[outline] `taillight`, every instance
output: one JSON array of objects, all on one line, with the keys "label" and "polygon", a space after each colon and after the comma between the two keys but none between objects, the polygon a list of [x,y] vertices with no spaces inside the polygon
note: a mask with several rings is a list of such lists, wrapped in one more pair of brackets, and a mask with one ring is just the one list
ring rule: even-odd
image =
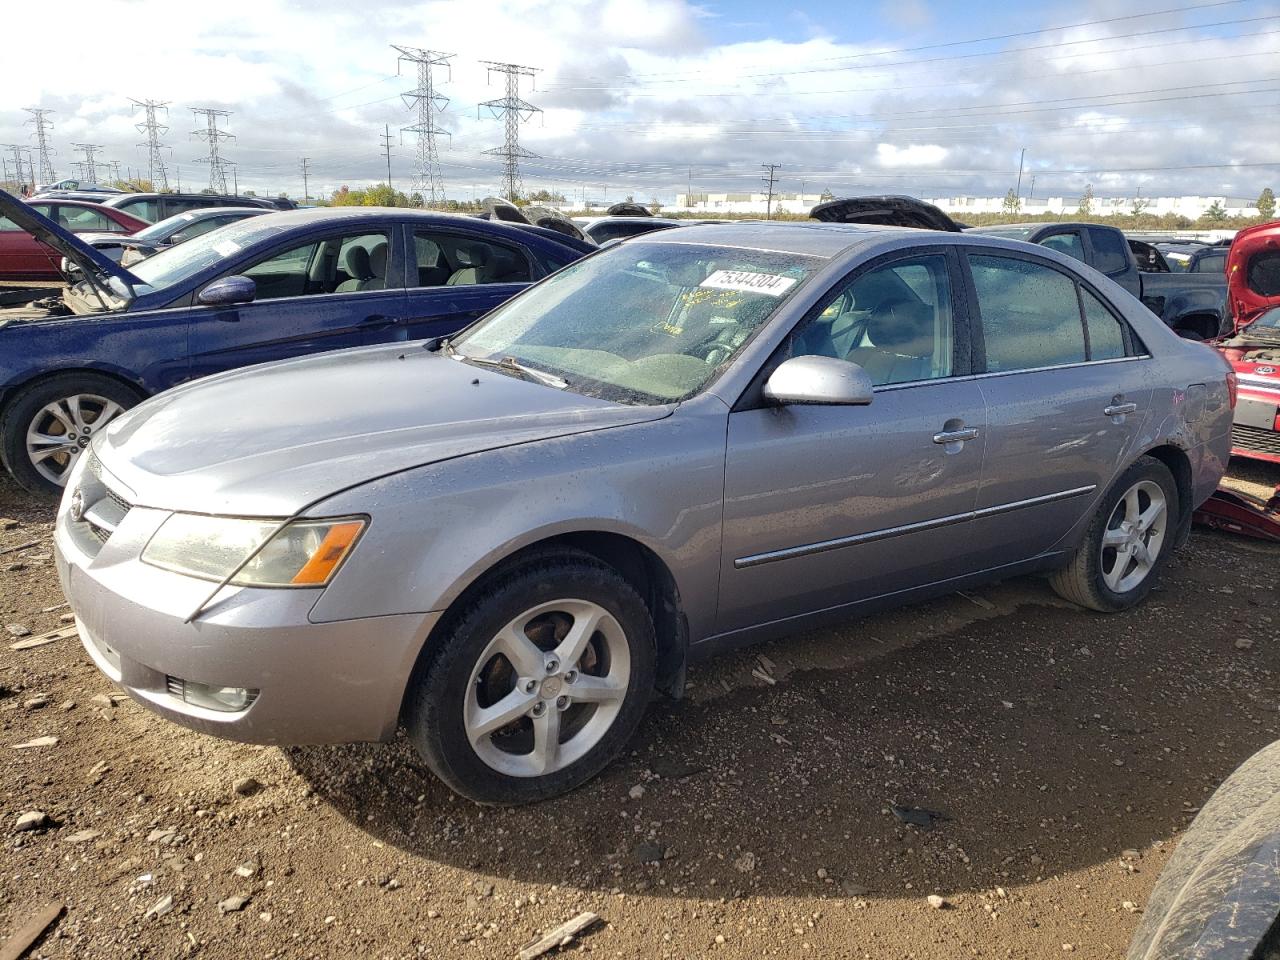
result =
[{"label": "taillight", "polygon": [[1226,373],[1226,380],[1230,407],[1233,411],[1237,404],[1238,390],[1237,373],[1233,370]]}]

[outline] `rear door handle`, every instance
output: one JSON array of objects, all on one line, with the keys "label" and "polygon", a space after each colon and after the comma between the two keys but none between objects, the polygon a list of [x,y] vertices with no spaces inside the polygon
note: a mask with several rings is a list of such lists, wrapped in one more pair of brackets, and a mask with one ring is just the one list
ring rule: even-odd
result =
[{"label": "rear door handle", "polygon": [[963,442],[975,439],[979,434],[978,428],[964,428],[953,430],[943,431],[938,433],[933,436],[933,443],[943,445],[956,442]]},{"label": "rear door handle", "polygon": [[1137,404],[1133,402],[1125,402],[1121,403],[1114,403],[1104,408],[1104,414],[1108,417],[1122,416],[1133,413],[1137,410]]}]

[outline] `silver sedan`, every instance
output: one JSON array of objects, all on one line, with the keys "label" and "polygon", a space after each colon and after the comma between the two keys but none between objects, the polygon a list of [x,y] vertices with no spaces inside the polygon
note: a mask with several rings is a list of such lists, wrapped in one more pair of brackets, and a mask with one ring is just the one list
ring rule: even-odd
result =
[{"label": "silver sedan", "polygon": [[1178,338],[1121,287],[1069,257],[1011,240],[890,228],[759,223],[672,229],[600,252],[555,274],[453,338],[319,355],[220,375],[167,392],[129,411],[98,436],[68,483],[56,524],[57,565],[88,653],[106,675],[160,714],[206,733],[269,745],[389,740],[402,726],[431,769],[457,792],[483,802],[516,803],[557,795],[594,775],[625,747],[655,690],[679,696],[687,664],[713,652],[1013,575],[1046,572],[1058,593],[1094,611],[1123,611],[1145,597],[1198,506],[1216,487],[1227,459],[1235,383],[1216,352]]}]

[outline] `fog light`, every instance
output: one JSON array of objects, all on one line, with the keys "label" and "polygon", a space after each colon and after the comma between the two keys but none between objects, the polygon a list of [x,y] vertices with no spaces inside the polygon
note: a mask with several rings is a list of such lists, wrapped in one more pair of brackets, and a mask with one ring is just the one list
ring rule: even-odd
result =
[{"label": "fog light", "polygon": [[255,701],[259,692],[255,689],[204,684],[173,677],[167,677],[168,693],[191,705],[221,712],[237,712],[245,709]]}]

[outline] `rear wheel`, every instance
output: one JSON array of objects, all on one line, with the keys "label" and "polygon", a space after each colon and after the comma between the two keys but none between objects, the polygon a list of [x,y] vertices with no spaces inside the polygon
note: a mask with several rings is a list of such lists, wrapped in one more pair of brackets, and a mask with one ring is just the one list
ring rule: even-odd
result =
[{"label": "rear wheel", "polygon": [[22,486],[33,493],[56,496],[60,494],[73,467],[94,436],[118,415],[143,399],[137,391],[108,377],[91,373],[67,373],[49,377],[20,391],[6,408],[0,423],[0,451],[5,465]]},{"label": "rear wheel", "polygon": [[1085,607],[1105,613],[1131,608],[1147,596],[1173,547],[1179,514],[1177,486],[1168,468],[1156,458],[1143,456],[1129,468],[1103,498],[1089,528],[1067,567],[1054,573],[1050,582],[1059,596]]},{"label": "rear wheel", "polygon": [[623,748],[642,719],[654,682],[654,629],[647,607],[628,581],[589,554],[570,551],[533,558],[492,579],[447,628],[433,659],[419,675],[408,697],[406,719],[409,735],[430,768],[454,791],[482,803],[517,804],[552,797],[574,788],[600,772]]}]

